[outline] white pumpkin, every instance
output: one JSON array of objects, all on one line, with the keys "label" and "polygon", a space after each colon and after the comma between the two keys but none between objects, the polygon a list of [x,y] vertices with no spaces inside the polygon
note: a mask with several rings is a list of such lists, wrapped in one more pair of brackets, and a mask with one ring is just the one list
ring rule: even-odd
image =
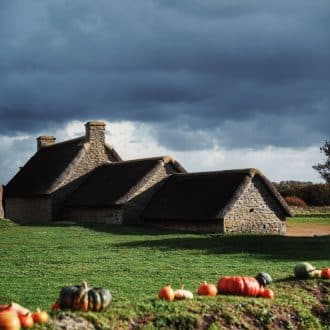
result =
[{"label": "white pumpkin", "polygon": [[183,289],[183,288],[179,289],[174,292],[174,297],[176,300],[193,299],[193,293],[191,291]]},{"label": "white pumpkin", "polygon": [[320,270],[315,270],[311,272],[312,277],[317,278],[321,278],[322,276],[321,275],[322,271]]}]

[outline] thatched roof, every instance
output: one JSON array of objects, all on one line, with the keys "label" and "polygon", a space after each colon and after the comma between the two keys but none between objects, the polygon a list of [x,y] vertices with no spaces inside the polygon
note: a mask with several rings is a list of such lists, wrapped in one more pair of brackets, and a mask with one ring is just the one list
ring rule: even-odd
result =
[{"label": "thatched roof", "polygon": [[223,218],[238,198],[244,189],[255,176],[259,177],[261,181],[273,196],[283,210],[286,215],[290,216],[291,213],[286,203],[274,187],[271,182],[256,169],[244,169],[242,170],[236,170],[182,174],[175,174],[167,178],[165,182],[153,197],[142,215],[145,220],[151,220],[155,219],[162,220],[212,220],[218,218]]},{"label": "thatched roof", "polygon": [[[74,160],[81,153],[86,146],[85,137],[80,137],[74,139],[44,147],[37,151],[30,159],[10,181],[5,188],[6,197],[31,197],[47,195],[52,193],[54,187],[57,179],[61,176]],[[105,146],[114,160],[122,160],[112,147]]]},{"label": "thatched roof", "polygon": [[172,167],[175,172],[185,172],[182,166],[170,157],[161,157],[141,159],[104,164],[94,169],[84,181],[68,199],[65,204],[71,207],[102,207],[114,205],[121,205],[125,203],[157,170],[161,166],[165,164]]}]

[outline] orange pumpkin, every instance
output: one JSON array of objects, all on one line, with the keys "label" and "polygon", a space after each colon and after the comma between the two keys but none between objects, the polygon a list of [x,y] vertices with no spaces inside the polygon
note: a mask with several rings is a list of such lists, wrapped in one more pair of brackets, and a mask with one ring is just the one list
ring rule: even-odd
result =
[{"label": "orange pumpkin", "polygon": [[37,309],[33,314],[32,312],[32,317],[34,322],[37,323],[41,324],[43,323],[47,323],[49,318],[48,313],[46,311],[42,311],[39,309]]},{"label": "orange pumpkin", "polygon": [[324,268],[323,270],[322,268],[321,277],[326,279],[330,279],[330,268]]},{"label": "orange pumpkin", "polygon": [[159,292],[158,297],[165,300],[169,301],[173,301],[175,296],[174,293],[174,291],[170,285],[163,287]]},{"label": "orange pumpkin", "polygon": [[10,305],[0,305],[0,312],[3,311],[10,310],[11,309]]},{"label": "orange pumpkin", "polygon": [[204,282],[200,284],[197,291],[198,295],[207,296],[216,296],[218,291],[215,285],[205,282]]},{"label": "orange pumpkin", "polygon": [[28,314],[18,314],[18,315],[20,322],[21,326],[24,328],[32,328],[34,324],[34,321],[31,313],[26,313]]},{"label": "orange pumpkin", "polygon": [[217,288],[220,293],[237,295],[250,296],[259,296],[263,290],[261,290],[261,287],[258,281],[254,277],[234,276],[227,276],[220,278],[217,284]]},{"label": "orange pumpkin", "polygon": [[274,293],[271,289],[265,288],[267,289],[264,289],[261,295],[263,298],[267,298],[272,299],[274,298]]},{"label": "orange pumpkin", "polygon": [[16,311],[12,310],[4,310],[0,312],[0,329],[3,330],[19,330],[21,326],[20,324],[20,320],[19,319]]}]

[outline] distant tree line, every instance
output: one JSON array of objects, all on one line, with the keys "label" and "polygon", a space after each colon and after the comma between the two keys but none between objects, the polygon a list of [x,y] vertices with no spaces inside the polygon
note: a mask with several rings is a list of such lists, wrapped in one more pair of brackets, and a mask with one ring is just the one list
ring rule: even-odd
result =
[{"label": "distant tree line", "polygon": [[323,152],[326,157],[326,159],[324,163],[319,163],[313,166],[313,170],[314,169],[319,172],[320,176],[328,183],[330,184],[330,141],[326,141],[324,145],[320,147],[320,151],[322,154]]},{"label": "distant tree line", "polygon": [[275,186],[284,198],[289,197],[297,197],[303,200],[307,205],[314,206],[321,206],[330,205],[330,184],[324,183],[326,184],[316,184],[311,182],[289,181],[282,181],[279,183],[274,183]]},{"label": "distant tree line", "polygon": [[320,147],[320,152],[325,155],[326,159],[325,159],[324,163],[319,163],[311,167],[318,172],[320,176],[326,183],[324,184],[314,184],[311,182],[289,181],[282,181],[279,183],[274,183],[274,184],[280,193],[286,200],[290,205],[302,206],[306,204],[312,206],[319,206],[330,205],[330,141],[326,140],[323,146]]}]

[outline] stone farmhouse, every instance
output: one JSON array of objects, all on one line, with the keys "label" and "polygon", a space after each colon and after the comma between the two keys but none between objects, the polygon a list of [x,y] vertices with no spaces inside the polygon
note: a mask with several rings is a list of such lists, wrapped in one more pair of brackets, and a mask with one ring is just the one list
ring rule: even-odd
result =
[{"label": "stone farmhouse", "polygon": [[10,181],[5,188],[5,216],[19,223],[45,223],[55,221],[73,221],[77,223],[136,224],[145,224],[174,229],[232,233],[247,232],[251,233],[280,235],[285,233],[285,218],[292,215],[287,205],[270,181],[259,170],[251,169],[196,173],[188,173],[176,160],[168,156],[130,160],[124,161],[112,146],[105,143],[105,123],[98,121],[86,122],[86,136],[58,143],[54,136],[42,136],[37,138],[37,151]]},{"label": "stone farmhouse", "polygon": [[246,232],[264,234],[285,234],[285,217],[291,215],[289,208],[271,182],[256,169],[235,170],[182,174],[173,174],[167,178],[162,186],[154,195],[151,201],[142,214],[145,223],[155,224],[161,227],[167,228],[185,229],[186,224],[196,231],[207,231],[231,233]]}]

